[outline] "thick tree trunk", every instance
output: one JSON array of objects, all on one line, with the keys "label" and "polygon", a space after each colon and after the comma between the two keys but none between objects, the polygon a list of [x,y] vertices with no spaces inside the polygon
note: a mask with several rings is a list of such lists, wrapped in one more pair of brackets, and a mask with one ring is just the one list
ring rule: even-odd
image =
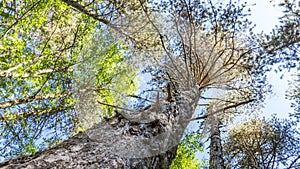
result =
[{"label": "thick tree trunk", "polygon": [[225,169],[225,167],[223,157],[221,139],[220,126],[221,124],[220,119],[218,119],[214,114],[211,118],[211,126],[210,144],[210,167],[208,168],[213,169]]},{"label": "thick tree trunk", "polygon": [[97,142],[92,141],[86,133],[81,133],[77,135],[62,143],[54,148],[48,150],[43,152],[40,152],[32,156],[22,157],[15,159],[10,160],[1,164],[0,163],[0,168],[22,169],[25,168],[29,169],[44,168],[59,168],[82,169],[84,168],[91,169],[95,168],[100,169],[119,169],[123,168],[134,169],[148,169],[152,168],[159,169],[168,168],[176,154],[176,146],[171,149],[165,153],[156,156],[138,159],[130,159],[122,158],[116,155],[105,152],[105,147]]},{"label": "thick tree trunk", "polygon": [[136,169],[162,169],[169,168],[176,154],[177,146],[181,138],[190,118],[195,110],[200,94],[199,89],[195,87],[184,91],[181,97],[176,98],[175,102],[161,102],[161,117],[151,122],[141,123],[131,120],[119,113],[111,119],[105,120],[83,133],[80,133],[55,147],[28,157],[22,157],[10,160],[0,164],[0,168],[81,168],[97,168],[106,169],[110,168],[117,169],[121,168]]}]

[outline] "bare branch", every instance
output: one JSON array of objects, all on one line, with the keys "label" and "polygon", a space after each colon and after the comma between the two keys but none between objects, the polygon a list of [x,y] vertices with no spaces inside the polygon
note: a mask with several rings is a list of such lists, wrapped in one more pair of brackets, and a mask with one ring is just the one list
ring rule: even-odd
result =
[{"label": "bare branch", "polygon": [[48,94],[42,95],[31,97],[18,99],[7,101],[0,103],[0,109],[8,108],[9,107],[20,104],[27,103],[29,102],[42,100],[47,99],[59,98],[66,97],[71,95],[71,92],[65,92],[67,93],[57,94]]},{"label": "bare branch", "polygon": [[187,120],[190,121],[199,120],[206,119],[208,117],[218,113],[222,111],[224,111],[232,108],[236,108],[242,105],[244,105],[254,101],[256,99],[251,99],[249,100],[237,103],[233,105],[228,106],[217,110],[209,114],[207,114],[203,116],[192,118]]}]

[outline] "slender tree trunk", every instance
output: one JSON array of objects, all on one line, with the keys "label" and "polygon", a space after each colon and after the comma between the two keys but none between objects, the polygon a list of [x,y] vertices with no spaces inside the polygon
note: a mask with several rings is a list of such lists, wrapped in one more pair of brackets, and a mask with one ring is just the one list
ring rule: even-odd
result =
[{"label": "slender tree trunk", "polygon": [[220,119],[219,119],[214,115],[210,118],[212,119],[211,121],[210,146],[210,169],[225,169],[225,167],[223,157],[221,139],[220,126],[221,124]]}]

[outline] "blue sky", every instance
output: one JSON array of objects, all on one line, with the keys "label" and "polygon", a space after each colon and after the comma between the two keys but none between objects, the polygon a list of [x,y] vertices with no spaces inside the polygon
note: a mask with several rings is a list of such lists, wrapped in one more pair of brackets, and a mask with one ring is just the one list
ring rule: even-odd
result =
[{"label": "blue sky", "polygon": [[246,1],[250,4],[257,4],[250,9],[252,9],[251,16],[251,20],[257,25],[255,29],[255,31],[260,33],[263,29],[264,32],[270,32],[275,25],[279,23],[278,20],[278,16],[279,18],[282,14],[280,8],[276,7],[273,6],[273,3],[270,3],[270,0],[249,0],[251,1]]},{"label": "blue sky", "polygon": [[[283,117],[288,117],[288,113],[293,111],[290,106],[291,102],[285,98],[285,93],[288,88],[288,80],[292,80],[291,75],[294,72],[289,72],[286,70],[277,74],[273,72],[268,72],[268,79],[270,83],[273,87],[273,93],[267,97],[263,111],[263,116],[265,115],[267,116],[272,113],[276,113],[278,117],[285,118]],[[252,8],[252,12],[251,20],[257,25],[255,29],[256,32],[259,33],[262,31],[269,33],[275,25],[279,23],[277,18],[283,15],[279,7],[274,7],[270,0],[250,0],[249,2],[257,4]],[[284,75],[281,80],[280,77],[283,73]]]}]

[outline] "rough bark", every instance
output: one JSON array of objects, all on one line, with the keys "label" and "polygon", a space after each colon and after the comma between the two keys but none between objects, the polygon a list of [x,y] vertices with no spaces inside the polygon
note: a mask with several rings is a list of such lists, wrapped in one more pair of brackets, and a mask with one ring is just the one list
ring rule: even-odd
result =
[{"label": "rough bark", "polygon": [[95,168],[108,169],[130,168],[134,169],[163,168],[168,168],[172,160],[176,154],[176,146],[170,150],[163,154],[157,155],[157,156],[140,159],[131,159],[121,158],[114,154],[105,152],[105,147],[98,142],[92,141],[86,133],[81,133],[66,141],[55,147],[46,151],[38,153],[32,156],[22,157],[15,159],[10,160],[1,164],[0,163],[0,168],[21,169],[25,168],[29,169],[44,168],[70,168],[74,169],[76,168],[81,169],[86,168],[91,169]]},{"label": "rough bark", "polygon": [[219,120],[216,116],[212,116],[211,126],[210,145],[210,167],[208,168],[213,169],[225,169],[225,167],[223,157],[221,140],[220,125],[221,125],[220,118]]},{"label": "rough bark", "polygon": [[177,144],[181,138],[190,118],[195,110],[200,94],[198,88],[194,87],[184,92],[180,97],[178,96],[175,102],[161,102],[162,109],[160,118],[147,123],[140,123],[131,119],[126,118],[123,113],[119,113],[113,118],[105,120],[83,133],[78,134],[55,147],[31,156],[15,158],[0,164],[0,168],[90,168],[99,168],[103,169],[110,168],[156,169],[162,169],[169,168],[176,154]]}]

